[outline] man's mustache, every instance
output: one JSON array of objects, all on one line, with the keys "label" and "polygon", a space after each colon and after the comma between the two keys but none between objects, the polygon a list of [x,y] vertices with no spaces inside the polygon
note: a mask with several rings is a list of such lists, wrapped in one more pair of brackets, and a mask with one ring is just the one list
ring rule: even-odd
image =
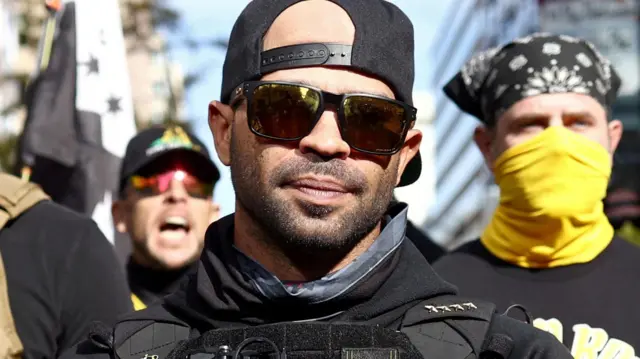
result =
[{"label": "man's mustache", "polygon": [[303,156],[298,156],[288,160],[275,169],[271,178],[272,185],[279,186],[296,180],[306,175],[328,176],[333,178],[351,192],[358,193],[365,192],[368,187],[368,182],[364,173],[357,169],[347,165],[344,160],[335,159],[326,160],[315,154],[307,154]]}]

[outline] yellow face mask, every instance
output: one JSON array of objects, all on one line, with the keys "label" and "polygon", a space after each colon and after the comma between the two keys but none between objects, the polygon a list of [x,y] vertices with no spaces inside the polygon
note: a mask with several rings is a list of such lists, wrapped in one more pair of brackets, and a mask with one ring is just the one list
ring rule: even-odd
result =
[{"label": "yellow face mask", "polygon": [[490,223],[481,237],[483,245],[498,258],[522,267],[533,268],[544,268],[589,262],[605,249],[613,237],[613,229],[603,211],[603,203],[611,171],[611,156],[601,145],[563,127],[550,127],[535,137],[506,151],[495,161],[494,170],[496,181],[500,188],[500,202]]}]

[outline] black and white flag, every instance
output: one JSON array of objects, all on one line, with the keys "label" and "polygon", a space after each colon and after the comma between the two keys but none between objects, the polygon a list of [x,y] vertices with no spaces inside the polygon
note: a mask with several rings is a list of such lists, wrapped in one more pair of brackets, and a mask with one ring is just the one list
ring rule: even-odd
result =
[{"label": "black and white flag", "polygon": [[21,141],[20,165],[31,170],[30,180],[40,184],[55,201],[92,217],[109,240],[114,244],[114,229],[110,210],[113,196],[117,188],[119,166],[127,144],[136,132],[132,99],[118,0],[66,0],[58,16],[58,24],[47,67],[39,73],[29,90],[27,98],[28,115]]}]

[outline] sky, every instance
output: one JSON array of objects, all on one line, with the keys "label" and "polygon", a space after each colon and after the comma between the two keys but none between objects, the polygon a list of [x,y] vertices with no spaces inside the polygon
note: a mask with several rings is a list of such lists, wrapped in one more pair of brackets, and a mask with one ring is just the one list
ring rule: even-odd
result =
[{"label": "sky", "polygon": [[[235,198],[228,168],[220,163],[213,147],[213,139],[207,123],[207,106],[210,101],[219,99],[222,69],[224,58],[224,50],[210,49],[194,51],[181,49],[172,51],[170,60],[181,65],[184,73],[205,69],[200,81],[190,88],[186,96],[186,117],[192,120],[192,126],[197,135],[209,148],[211,154],[221,172],[221,178],[214,191],[214,199],[221,207],[221,216],[233,213],[235,205]],[[192,38],[199,39],[221,38],[226,40],[237,17],[250,0],[237,0],[233,1],[221,0],[210,1],[194,0],[169,0],[168,4],[181,13],[182,25],[178,33],[187,34]],[[416,49],[416,78],[414,90],[431,90],[429,69],[432,61],[428,53],[432,43],[437,40],[436,34],[448,7],[454,0],[394,0],[393,2],[408,14],[414,25]],[[166,34],[171,43],[181,36]]]}]

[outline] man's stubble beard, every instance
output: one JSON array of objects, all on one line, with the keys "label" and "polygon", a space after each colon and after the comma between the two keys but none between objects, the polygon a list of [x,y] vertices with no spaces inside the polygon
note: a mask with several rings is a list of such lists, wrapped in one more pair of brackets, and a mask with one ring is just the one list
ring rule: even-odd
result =
[{"label": "man's stubble beard", "polygon": [[[292,261],[314,258],[322,258],[338,260],[346,255],[357,245],[376,227],[387,210],[393,194],[397,169],[397,161],[385,174],[378,186],[376,193],[370,193],[368,184],[363,174],[355,172],[337,159],[326,161],[316,155],[308,154],[295,160],[287,161],[275,169],[266,183],[262,181],[258,167],[260,160],[243,154],[235,135],[231,135],[231,176],[238,203],[259,228],[269,245],[275,246]],[[360,189],[353,195],[357,197],[356,206],[348,209],[340,217],[328,219],[336,209],[326,206],[321,206],[299,201],[286,201],[277,195],[281,191],[278,185],[282,178],[287,178],[305,173],[315,173],[328,175]]]}]

